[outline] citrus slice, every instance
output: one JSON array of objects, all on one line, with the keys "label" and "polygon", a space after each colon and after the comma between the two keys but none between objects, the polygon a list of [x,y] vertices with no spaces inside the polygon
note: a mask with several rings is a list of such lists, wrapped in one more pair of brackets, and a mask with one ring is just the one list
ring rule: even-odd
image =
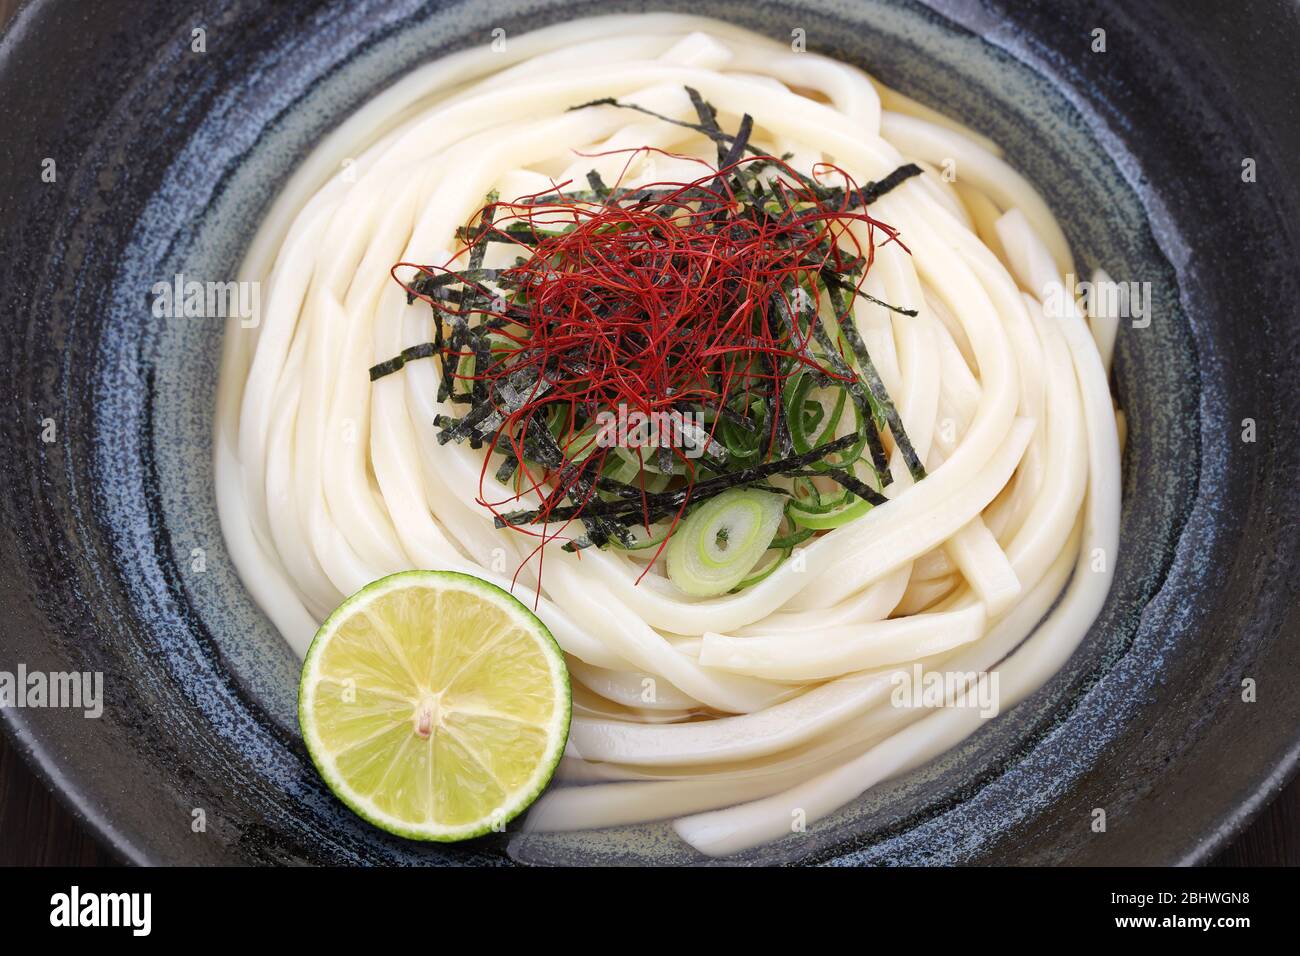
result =
[{"label": "citrus slice", "polygon": [[512,595],[478,578],[455,572],[407,571],[377,580],[346,600],[320,627],[304,662],[299,694],[299,722],[309,753],[328,786],[352,810],[381,829],[415,840],[456,841],[498,830],[527,807],[548,784],[564,750],[570,724],[571,704],[569,680],[561,651],[543,623]]}]

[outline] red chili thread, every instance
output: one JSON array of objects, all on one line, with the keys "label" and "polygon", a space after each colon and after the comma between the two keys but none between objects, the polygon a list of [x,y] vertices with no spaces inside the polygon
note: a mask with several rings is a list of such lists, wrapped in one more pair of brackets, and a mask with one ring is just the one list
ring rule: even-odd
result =
[{"label": "red chili thread", "polygon": [[[491,201],[470,217],[468,240],[441,266],[396,263],[431,275],[458,271],[451,267],[478,245],[507,238],[506,226],[528,232],[528,240],[515,239],[523,259],[499,274],[498,285],[514,292],[510,314],[481,307],[467,309],[462,318],[501,319],[507,324],[498,333],[511,347],[492,350],[492,362],[455,378],[492,387],[506,377],[532,365],[541,373],[533,397],[505,416],[483,459],[477,501],[512,528],[540,539],[533,554],[540,559],[546,544],[566,535],[569,520],[552,529],[549,514],[573,493],[576,505],[585,506],[612,448],[595,445],[595,436],[577,432],[578,420],[590,422],[602,411],[617,412],[620,405],[650,415],[679,408],[684,402],[717,411],[740,388],[747,404],[752,391],[760,385],[777,400],[790,373],[779,371],[792,359],[795,367],[835,375],[820,367],[810,349],[810,337],[791,336],[782,322],[770,320],[775,296],[794,280],[797,288],[812,290],[813,302],[820,307],[816,277],[825,267],[841,275],[851,262],[863,262],[855,287],[860,288],[875,258],[875,229],[903,247],[896,230],[863,211],[849,211],[859,186],[840,168],[826,162],[813,169],[813,179],[843,178],[840,208],[831,208],[783,160],[770,156],[747,157],[721,170],[695,159],[648,147],[589,155],[629,154],[615,192],[636,153],[653,152],[693,160],[709,171],[694,182],[658,182],[637,187],[656,194],[636,201],[624,197],[608,202],[578,198],[560,192],[570,181],[512,201]],[[729,175],[738,168],[757,161],[779,172],[767,184],[769,192],[780,191],[789,213],[756,220],[721,215],[735,211],[747,197],[738,198]],[[565,464],[557,469],[531,466],[523,444],[535,417],[560,412],[568,425],[557,439]],[[505,441],[518,461],[513,495],[493,502],[484,492],[491,454]],[[537,521],[511,525],[501,510],[533,493],[540,498]],[[673,529],[690,503],[689,488],[694,484],[694,462],[675,447],[672,453],[685,464],[686,501],[673,517]],[[404,287],[440,312],[457,314],[447,303]],[[639,478],[645,528],[651,523],[642,467]],[[490,301],[498,294],[487,285],[466,281]],[[867,243],[849,231],[852,223],[864,223]],[[586,497],[576,502],[579,483],[589,480]],[[492,231],[480,228],[491,214]],[[722,416],[714,416],[711,441]]]}]

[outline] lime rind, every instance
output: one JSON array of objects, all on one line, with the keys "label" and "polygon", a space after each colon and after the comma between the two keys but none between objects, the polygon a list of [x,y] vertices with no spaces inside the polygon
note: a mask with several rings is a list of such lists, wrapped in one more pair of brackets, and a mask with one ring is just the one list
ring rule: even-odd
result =
[{"label": "lime rind", "polygon": [[[529,807],[551,782],[567,744],[572,710],[569,676],[561,649],[543,622],[504,589],[469,574],[451,571],[403,571],[378,579],[346,599],[322,624],[305,656],[299,690],[299,724],[307,750],[327,786],[354,813],[380,829],[412,840],[446,842],[465,840],[499,830]],[[383,810],[374,800],[354,790],[337,766],[337,759],[320,738],[312,712],[322,679],[320,669],[324,650],[341,626],[393,591],[422,586],[467,592],[483,599],[532,636],[548,665],[555,704],[549,725],[538,728],[545,732],[549,744],[528,779],[510,789],[507,800],[488,816],[460,825],[408,821]]]}]

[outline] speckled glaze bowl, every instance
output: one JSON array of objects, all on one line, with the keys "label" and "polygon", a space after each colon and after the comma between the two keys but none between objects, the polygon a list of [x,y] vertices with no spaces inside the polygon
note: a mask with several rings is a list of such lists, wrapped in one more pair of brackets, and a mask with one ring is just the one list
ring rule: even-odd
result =
[{"label": "speckled glaze bowl", "polygon": [[[98,720],[70,710],[6,708],[7,730],[65,802],[126,860],[155,863],[313,863],[701,862],[662,825],[553,837],[509,833],[454,847],[411,844],[373,830],[331,797],[312,770],[293,723],[298,663],[248,597],[228,559],[215,517],[210,438],[221,322],[152,317],[150,288],[175,276],[229,278],[270,199],[314,143],[359,104],[417,65],[456,49],[582,14],[672,8],[729,19],[781,39],[803,28],[809,47],[863,65],[888,83],[992,136],[1048,197],[1084,266],[1152,285],[1152,324],[1120,333],[1115,382],[1129,421],[1121,552],[1110,600],[1080,649],[1050,684],[937,762],[874,790],[810,830],[731,862],[914,863],[1168,863],[1204,861],[1280,788],[1295,766],[1300,724],[1296,600],[1300,385],[1297,372],[1300,130],[1293,52],[1300,44],[1296,7],[1262,0],[1240,8],[1209,2],[1059,3],[782,2],[248,2],[85,4],[47,0],[23,8],[0,47],[0,671],[102,671],[106,709]],[[206,53],[191,50],[194,29],[205,30]],[[1106,832],[1094,831],[1094,808],[1106,810]]]}]

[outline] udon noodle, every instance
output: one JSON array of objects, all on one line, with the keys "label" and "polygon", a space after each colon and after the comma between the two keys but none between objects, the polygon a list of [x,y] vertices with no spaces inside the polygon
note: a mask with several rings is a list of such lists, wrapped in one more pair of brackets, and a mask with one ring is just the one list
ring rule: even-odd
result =
[{"label": "udon noodle", "polygon": [[526,564],[514,588],[551,630],[571,662],[575,718],[558,783],[531,810],[528,826],[555,831],[670,818],[683,839],[707,854],[728,854],[790,833],[793,815],[816,821],[882,780],[923,764],[975,731],[983,717],[976,708],[900,706],[892,699],[896,673],[997,671],[1002,712],[1032,692],[1063,664],[1095,618],[1109,589],[1119,530],[1120,436],[1107,377],[1116,323],[1092,318],[1068,295],[1049,310],[1047,292],[1075,270],[1065,236],[1042,199],[986,139],[885,87],[857,68],[717,22],[671,14],[574,21],[433,61],[365,104],[308,157],[274,203],[247,253],[239,279],[263,283],[261,324],[251,330],[233,321],[226,335],[216,428],[217,493],[223,530],[245,585],[300,656],[322,620],[344,597],[385,574],[406,568],[459,569],[507,587],[535,542],[494,523],[476,499],[483,451],[435,440],[438,363],[421,361],[371,384],[367,367],[433,335],[430,309],[408,301],[388,272],[395,261],[441,262],[456,248],[455,233],[492,190],[512,198],[597,171],[632,185],[674,178],[677,159],[655,152],[587,155],[642,146],[713,160],[714,144],[691,130],[623,109],[568,107],[608,96],[686,121],[693,116],[687,85],[715,104],[725,129],[752,113],[755,143],[804,172],[826,159],[866,183],[912,161],[926,170],[872,204],[872,214],[898,228],[910,251],[882,244],[864,289],[919,314],[912,318],[859,299],[854,317],[929,475],[915,483],[894,449],[887,504],[805,544],[770,576],[740,593],[695,600],[673,589],[658,561],[638,584],[647,559],[615,551],[547,552],[543,577]]}]

